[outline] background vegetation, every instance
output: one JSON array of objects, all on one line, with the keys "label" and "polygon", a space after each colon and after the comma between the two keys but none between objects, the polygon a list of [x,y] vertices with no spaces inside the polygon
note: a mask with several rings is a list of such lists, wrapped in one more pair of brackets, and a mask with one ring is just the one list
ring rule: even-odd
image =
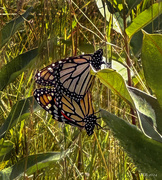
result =
[{"label": "background vegetation", "polygon": [[[161,138],[162,126],[161,122],[162,112],[162,88],[160,83],[162,79],[161,72],[162,39],[161,32],[162,20],[161,16],[162,10],[162,3],[154,0],[105,1],[93,0],[60,1],[46,0],[37,1],[31,0],[14,1],[0,0],[0,19],[1,23],[0,40],[0,120],[1,127],[0,132],[0,179],[111,179],[161,179],[162,162],[161,157]],[[34,76],[37,70],[60,59],[84,53],[92,53],[99,48],[103,48],[105,60],[112,63],[112,69],[106,69],[94,74],[97,78],[92,92],[95,110],[106,109],[97,114],[103,117],[97,121],[104,128],[95,131],[94,135],[88,137],[85,131],[81,131],[77,128],[62,124],[52,119],[50,115],[40,108],[34,100],[32,93],[37,86],[34,81]],[[134,87],[136,88],[127,87],[126,84]]]}]

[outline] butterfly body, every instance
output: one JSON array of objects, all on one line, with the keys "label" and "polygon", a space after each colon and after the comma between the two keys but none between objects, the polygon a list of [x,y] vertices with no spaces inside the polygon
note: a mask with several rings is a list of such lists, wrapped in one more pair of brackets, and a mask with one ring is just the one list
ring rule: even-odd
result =
[{"label": "butterfly body", "polygon": [[79,103],[65,95],[60,96],[56,89],[54,88],[46,89],[48,88],[43,88],[39,89],[34,90],[34,96],[39,105],[54,117],[53,118],[60,122],[64,122],[73,126],[75,126],[86,129],[88,135],[89,135],[93,134],[94,126],[95,128],[97,118],[94,114],[90,93],[89,92],[85,95],[83,99],[79,101]]},{"label": "butterfly body", "polygon": [[38,84],[45,86],[51,86],[55,87],[57,91],[60,91],[60,93],[63,93],[74,100],[79,102],[89,90],[93,82],[94,78],[90,73],[91,64],[95,70],[99,70],[101,68],[101,64],[103,64],[102,58],[103,52],[102,48],[93,54],[79,55],[81,56],[71,57],[67,58],[52,64],[44,68],[39,72],[36,74],[35,79]]}]

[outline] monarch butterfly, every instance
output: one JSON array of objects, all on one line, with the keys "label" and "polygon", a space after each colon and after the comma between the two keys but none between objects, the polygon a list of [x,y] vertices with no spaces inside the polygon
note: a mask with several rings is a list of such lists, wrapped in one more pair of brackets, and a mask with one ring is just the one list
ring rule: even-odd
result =
[{"label": "monarch butterfly", "polygon": [[92,65],[95,70],[97,70],[101,69],[101,66],[104,62],[102,60],[103,51],[104,50],[100,49],[93,54],[87,54],[74,57],[70,57],[66,59],[61,60],[48,66],[44,68],[36,74],[35,79],[38,84],[46,86],[54,86],[57,90],[58,91],[77,101],[81,100],[87,92],[91,86],[94,78],[95,77],[90,74],[90,64]]},{"label": "monarch butterfly", "polygon": [[89,92],[86,93],[83,99],[79,101],[79,103],[63,94],[61,96],[57,93],[55,88],[49,88],[51,89],[46,88],[42,88],[40,89],[36,89],[34,92],[34,96],[39,105],[49,113],[52,114],[53,118],[60,122],[64,122],[73,126],[76,126],[81,128],[85,128],[86,131],[89,136],[93,134],[93,132],[95,125],[100,125],[96,123],[97,118],[95,114],[94,116],[94,110],[93,110],[91,97]]}]

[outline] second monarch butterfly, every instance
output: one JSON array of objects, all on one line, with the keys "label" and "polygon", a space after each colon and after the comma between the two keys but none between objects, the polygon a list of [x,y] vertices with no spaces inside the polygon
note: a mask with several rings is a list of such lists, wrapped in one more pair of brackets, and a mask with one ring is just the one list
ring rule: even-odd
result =
[{"label": "second monarch butterfly", "polygon": [[97,118],[95,114],[94,115],[94,110],[93,110],[91,97],[89,92],[85,95],[83,99],[79,101],[79,103],[63,94],[61,96],[57,93],[55,88],[49,88],[51,89],[44,88],[40,88],[42,89],[36,89],[34,92],[34,96],[39,105],[49,113],[52,114],[53,118],[60,122],[64,122],[73,126],[76,126],[81,128],[85,128],[86,131],[88,135],[92,135],[95,125],[101,126],[96,122]]},{"label": "second monarch butterfly", "polygon": [[103,51],[104,50],[100,49],[93,54],[87,54],[74,57],[70,57],[66,59],[61,60],[46,67],[37,73],[35,77],[36,83],[40,84],[44,86],[52,86],[56,88],[60,93],[63,93],[76,101],[80,101],[88,91],[92,84],[94,78],[95,77],[90,74],[90,64],[92,65],[95,70],[100,70],[101,66],[104,62],[102,60]]}]

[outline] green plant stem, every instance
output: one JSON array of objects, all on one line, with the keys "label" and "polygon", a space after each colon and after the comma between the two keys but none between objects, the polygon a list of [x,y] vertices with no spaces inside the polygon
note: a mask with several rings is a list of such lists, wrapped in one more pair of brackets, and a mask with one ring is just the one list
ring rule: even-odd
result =
[{"label": "green plant stem", "polygon": [[[123,34],[124,32],[124,39],[125,47],[126,57],[127,69],[128,81],[128,85],[131,86],[132,86],[131,72],[130,69],[131,65],[129,53],[129,49],[128,36],[126,33],[126,31],[125,31],[127,27],[126,17],[125,8],[126,10],[125,3],[123,3],[123,18],[124,30]],[[132,124],[136,125],[134,124],[136,124],[135,118],[135,114],[133,109],[131,107],[130,111],[132,115]]]}]

